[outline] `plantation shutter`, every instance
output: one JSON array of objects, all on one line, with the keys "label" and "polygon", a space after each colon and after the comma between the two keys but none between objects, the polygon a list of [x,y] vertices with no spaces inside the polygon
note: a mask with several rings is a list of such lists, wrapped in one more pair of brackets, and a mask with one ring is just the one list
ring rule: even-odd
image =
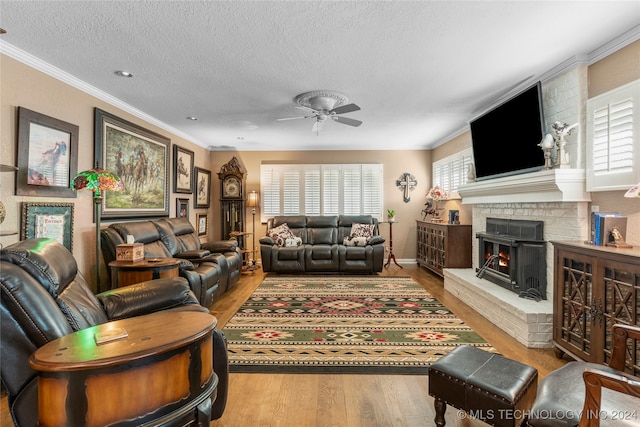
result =
[{"label": "plantation shutter", "polygon": [[299,170],[289,170],[284,172],[282,184],[283,206],[282,213],[285,215],[300,215],[300,172]]},{"label": "plantation shutter", "polygon": [[336,215],[340,213],[339,196],[339,170],[335,168],[323,168],[323,207],[322,211],[323,215]]},{"label": "plantation shutter", "polygon": [[262,167],[261,174],[261,201],[262,207],[261,212],[264,217],[272,217],[280,214],[280,171],[276,169]]},{"label": "plantation shutter", "polygon": [[614,90],[589,100],[587,106],[587,191],[599,191],[619,189],[625,189],[638,182],[640,175],[638,147],[634,149],[634,141],[638,140],[639,119],[640,113],[639,102],[640,80],[634,83]]},{"label": "plantation shutter", "polygon": [[361,202],[360,198],[361,194],[361,171],[354,169],[345,169],[342,174],[343,178],[342,189],[343,187],[343,207],[342,212],[347,215],[358,215],[361,211]]},{"label": "plantation shutter", "polygon": [[467,149],[460,152],[442,159],[433,163],[433,186],[438,186],[450,194],[450,198],[460,198],[457,191],[460,186],[467,183],[467,172],[469,167],[472,163],[471,149]]},{"label": "plantation shutter", "polygon": [[357,215],[368,214],[380,219],[382,215],[383,197],[383,166],[378,164],[314,165],[274,164],[261,166],[262,214],[262,221],[274,216],[283,215],[336,215],[340,214]]},{"label": "plantation shutter", "polygon": [[304,210],[305,215],[320,215],[321,196],[320,187],[320,169],[306,169],[304,173],[305,178],[304,187],[304,199],[305,203]]}]

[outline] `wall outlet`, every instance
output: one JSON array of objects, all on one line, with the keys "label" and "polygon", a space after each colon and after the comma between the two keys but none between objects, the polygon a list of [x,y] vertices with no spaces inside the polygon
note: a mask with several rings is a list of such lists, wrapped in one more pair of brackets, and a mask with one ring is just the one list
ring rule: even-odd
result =
[{"label": "wall outlet", "polygon": [[599,212],[599,206],[597,205],[592,205],[591,208],[591,212]]},{"label": "wall outlet", "polygon": [[386,254],[387,251],[388,253],[390,249],[389,246],[385,245],[384,248]]}]

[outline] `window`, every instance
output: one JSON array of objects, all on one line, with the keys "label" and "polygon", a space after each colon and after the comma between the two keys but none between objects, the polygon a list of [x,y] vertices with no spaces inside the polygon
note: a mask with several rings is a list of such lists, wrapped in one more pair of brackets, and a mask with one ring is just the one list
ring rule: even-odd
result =
[{"label": "window", "polygon": [[587,191],[619,190],[628,188],[640,181],[640,164],[637,139],[640,131],[640,80],[636,81],[593,98],[587,101]]},{"label": "window", "polygon": [[452,195],[451,198],[457,198],[457,191],[460,186],[467,183],[467,176],[468,168],[472,163],[472,149],[470,148],[437,161],[433,163],[433,186],[438,186]]},{"label": "window", "polygon": [[304,164],[268,164],[261,165],[262,221],[277,215],[355,215],[368,214],[380,219],[382,218],[383,194],[383,168],[381,164],[345,164],[341,165],[331,164],[322,165]]}]

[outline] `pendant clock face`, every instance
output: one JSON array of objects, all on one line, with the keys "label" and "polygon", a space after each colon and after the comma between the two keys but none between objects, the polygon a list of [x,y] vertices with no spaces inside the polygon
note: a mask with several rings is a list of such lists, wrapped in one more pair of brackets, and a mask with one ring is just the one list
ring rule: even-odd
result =
[{"label": "pendant clock face", "polygon": [[236,198],[240,197],[241,193],[241,184],[239,179],[235,176],[231,176],[224,179],[223,188],[223,197],[232,198]]}]

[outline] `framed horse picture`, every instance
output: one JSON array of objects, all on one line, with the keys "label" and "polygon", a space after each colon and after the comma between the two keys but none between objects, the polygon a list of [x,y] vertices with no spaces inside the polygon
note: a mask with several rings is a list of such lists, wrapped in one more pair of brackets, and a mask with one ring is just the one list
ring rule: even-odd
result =
[{"label": "framed horse picture", "polygon": [[124,184],[125,190],[121,192],[105,192],[102,213],[103,218],[169,217],[169,155],[170,139],[96,108],[95,113],[95,161],[98,166],[118,175]]},{"label": "framed horse picture", "polygon": [[209,208],[210,204],[211,182],[211,172],[207,170],[198,167],[194,167],[194,183],[195,191],[194,204],[194,208]]},{"label": "framed horse picture", "polygon": [[194,152],[174,144],[173,149],[173,162],[174,166],[173,173],[173,184],[174,182],[173,191],[176,193],[182,193],[193,194],[193,184],[192,175],[194,159]]},{"label": "framed horse picture", "polygon": [[71,180],[77,174],[78,150],[78,126],[27,109],[23,107],[18,107],[18,168],[16,184],[16,194],[26,196],[76,198],[76,192],[70,189]]}]

